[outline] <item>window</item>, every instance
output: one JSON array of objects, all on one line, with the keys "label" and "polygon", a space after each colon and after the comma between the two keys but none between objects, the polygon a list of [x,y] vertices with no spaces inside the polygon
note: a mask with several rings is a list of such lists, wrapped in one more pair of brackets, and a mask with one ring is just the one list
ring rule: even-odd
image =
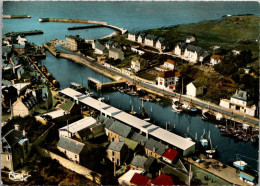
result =
[{"label": "window", "polygon": [[76,160],[77,159],[77,155],[75,155]]},{"label": "window", "polygon": [[117,163],[119,166],[119,159],[117,159]]},{"label": "window", "polygon": [[7,155],[6,159],[7,157],[7,161],[10,161],[10,155]]},{"label": "window", "polygon": [[112,156],[114,157],[115,156],[115,152],[113,150],[112,152]]},{"label": "window", "polygon": [[66,155],[66,150],[64,152]]},{"label": "window", "polygon": [[151,157],[152,156],[152,152],[150,152]]}]

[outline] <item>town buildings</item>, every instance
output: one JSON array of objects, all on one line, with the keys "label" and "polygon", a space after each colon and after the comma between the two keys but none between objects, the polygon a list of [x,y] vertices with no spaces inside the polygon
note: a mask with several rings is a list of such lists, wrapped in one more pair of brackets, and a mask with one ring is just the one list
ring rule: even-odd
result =
[{"label": "town buildings", "polygon": [[167,69],[170,70],[174,70],[176,65],[175,62],[175,61],[169,59],[167,59],[166,63],[165,61],[163,66]]},{"label": "town buildings", "polygon": [[132,58],[131,61],[131,69],[132,69],[136,72],[138,72],[147,68],[148,67],[148,63],[145,59],[138,57],[136,57],[136,56]]},{"label": "town buildings", "polygon": [[108,147],[107,152],[108,159],[113,162],[117,165],[122,165],[125,160],[125,159],[127,155],[127,148],[124,142],[114,141],[112,141]]},{"label": "town buildings", "polygon": [[66,42],[65,47],[73,51],[79,50],[82,49],[85,43],[85,41],[78,36],[80,35],[75,36],[69,35],[71,36],[66,36]]},{"label": "town buildings", "polygon": [[174,90],[175,88],[175,86],[178,80],[179,80],[180,72],[179,72],[175,70],[169,70],[171,71],[166,71],[161,73],[158,78],[158,87],[163,88],[168,88]]},{"label": "town buildings", "polygon": [[224,56],[214,54],[214,56],[213,54],[210,58],[210,65],[215,65],[220,63]]},{"label": "town buildings", "polygon": [[115,48],[110,48],[109,51],[109,58],[113,58],[114,60],[121,59],[119,60],[124,60],[124,53],[121,49]]},{"label": "town buildings", "polygon": [[204,87],[202,83],[198,80],[191,82],[186,86],[186,94],[193,97],[197,97],[198,95],[202,95],[204,92]]}]

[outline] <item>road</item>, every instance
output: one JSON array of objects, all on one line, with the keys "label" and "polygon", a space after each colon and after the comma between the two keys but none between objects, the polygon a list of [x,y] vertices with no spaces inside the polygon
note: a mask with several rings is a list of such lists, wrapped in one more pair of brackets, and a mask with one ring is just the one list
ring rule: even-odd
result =
[{"label": "road", "polygon": [[[159,88],[155,85],[150,84],[133,78],[114,70],[109,68],[107,68],[100,64],[95,61],[91,61],[86,57],[79,54],[74,53],[62,47],[64,45],[56,45],[56,49],[64,53],[73,54],[78,56],[88,61],[101,68],[105,68],[108,71],[124,78],[128,81],[134,83],[139,84],[137,85],[142,86],[151,90],[159,93],[169,97],[180,97],[180,94]],[[243,122],[241,123],[245,123],[258,126],[260,121],[256,118],[251,117],[246,115],[245,116],[241,113],[232,113],[230,109],[221,108],[220,106],[195,98],[191,98],[191,97],[186,95],[182,95],[182,100],[183,100],[187,102],[193,101],[195,105],[197,105],[203,108],[208,108],[209,105],[212,110],[222,113],[225,116],[227,116],[234,120],[239,120]]]}]

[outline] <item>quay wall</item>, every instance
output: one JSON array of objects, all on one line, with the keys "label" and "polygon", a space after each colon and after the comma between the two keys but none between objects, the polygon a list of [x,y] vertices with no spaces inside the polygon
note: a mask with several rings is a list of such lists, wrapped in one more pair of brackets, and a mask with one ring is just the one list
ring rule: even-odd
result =
[{"label": "quay wall", "polygon": [[72,23],[77,23],[90,24],[94,24],[107,25],[107,23],[105,22],[95,21],[89,20],[85,20],[69,19],[63,19],[51,18],[47,18],[49,19],[43,22],[57,22]]},{"label": "quay wall", "polygon": [[101,174],[95,172],[89,169],[71,161],[64,158],[56,154],[45,149],[41,147],[37,146],[37,151],[41,156],[46,157],[57,160],[60,164],[66,168],[71,170],[81,175],[82,175],[88,179],[96,183],[97,184],[101,184]]}]

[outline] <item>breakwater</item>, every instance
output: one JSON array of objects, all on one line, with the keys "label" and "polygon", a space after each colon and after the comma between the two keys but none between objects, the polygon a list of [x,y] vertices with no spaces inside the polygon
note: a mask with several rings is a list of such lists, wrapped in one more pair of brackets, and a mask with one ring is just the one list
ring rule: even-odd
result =
[{"label": "breakwater", "polygon": [[41,34],[45,33],[41,30],[32,30],[34,31],[29,31],[15,32],[10,32],[5,34],[5,36],[9,37],[10,36],[15,37],[13,36],[24,35],[24,36],[33,35]]},{"label": "breakwater", "polygon": [[77,30],[82,29],[95,28],[99,28],[104,26],[98,25],[90,25],[88,26],[83,26],[73,27],[69,27],[68,30]]},{"label": "breakwater", "polygon": [[3,15],[2,18],[5,19],[20,19],[27,18],[31,18],[31,16],[29,15]]}]

